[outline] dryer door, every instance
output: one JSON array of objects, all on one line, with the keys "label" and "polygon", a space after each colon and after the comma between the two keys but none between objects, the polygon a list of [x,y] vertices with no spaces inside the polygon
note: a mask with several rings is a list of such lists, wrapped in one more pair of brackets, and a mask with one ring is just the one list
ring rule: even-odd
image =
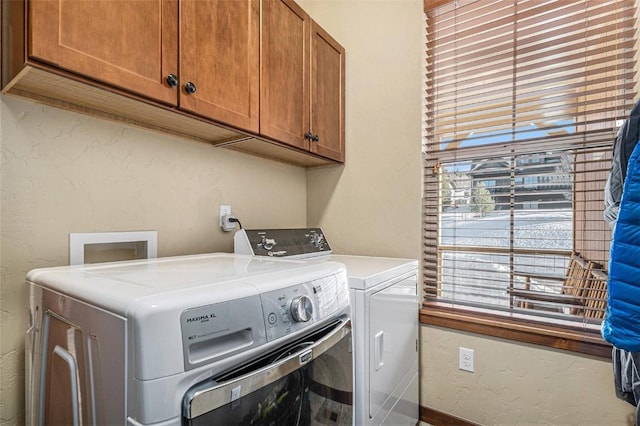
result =
[{"label": "dryer door", "polygon": [[369,417],[381,420],[387,417],[388,412],[393,410],[397,399],[403,391],[401,384],[406,381],[407,376],[413,374],[417,371],[417,351],[416,344],[418,332],[417,279],[414,275],[371,294],[368,303],[369,337]]}]

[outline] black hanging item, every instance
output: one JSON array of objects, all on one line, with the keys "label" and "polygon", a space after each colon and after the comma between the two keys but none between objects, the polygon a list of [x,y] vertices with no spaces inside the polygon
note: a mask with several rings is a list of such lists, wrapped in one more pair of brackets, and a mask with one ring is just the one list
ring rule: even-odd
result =
[{"label": "black hanging item", "polygon": [[620,202],[622,197],[623,187],[624,181],[626,177],[628,164],[629,159],[639,139],[640,117],[640,99],[635,104],[628,118],[620,128],[614,142],[612,164],[610,173],[605,186],[605,208],[604,217],[612,228],[617,220]]}]

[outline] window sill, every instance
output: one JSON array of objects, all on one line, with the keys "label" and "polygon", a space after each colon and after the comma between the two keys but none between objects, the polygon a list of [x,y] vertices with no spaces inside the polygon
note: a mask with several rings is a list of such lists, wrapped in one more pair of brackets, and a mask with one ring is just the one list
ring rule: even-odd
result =
[{"label": "window sill", "polygon": [[611,345],[603,340],[598,331],[593,327],[585,329],[579,324],[545,324],[525,316],[513,314],[500,314],[467,308],[452,308],[450,304],[446,304],[435,302],[424,302],[419,314],[421,324],[436,326],[515,341],[581,353],[609,360],[611,359]]}]

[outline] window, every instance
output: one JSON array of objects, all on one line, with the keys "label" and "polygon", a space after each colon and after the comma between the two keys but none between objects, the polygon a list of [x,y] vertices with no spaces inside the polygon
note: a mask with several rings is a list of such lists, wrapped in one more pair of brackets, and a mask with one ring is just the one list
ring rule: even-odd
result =
[{"label": "window", "polygon": [[463,313],[470,313],[475,323],[484,315],[505,325],[506,320],[552,328],[598,334],[606,300],[606,272],[611,231],[603,218],[604,185],[610,168],[612,144],[621,121],[627,117],[636,97],[636,0],[620,1],[459,0],[452,2],[425,0],[426,32],[426,86],[425,109],[423,227],[424,321],[440,310],[464,323]]}]

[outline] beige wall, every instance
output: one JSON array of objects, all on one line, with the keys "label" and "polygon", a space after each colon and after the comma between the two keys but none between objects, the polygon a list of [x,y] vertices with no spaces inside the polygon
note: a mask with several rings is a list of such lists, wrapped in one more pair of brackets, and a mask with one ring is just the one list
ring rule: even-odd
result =
[{"label": "beige wall", "polygon": [[318,169],[308,173],[308,224],[321,226],[328,236],[334,251],[347,254],[379,255],[418,258],[420,247],[421,124],[422,24],[421,2],[417,0],[359,1],[352,0],[336,1],[303,0],[299,2],[314,19],[343,45],[346,51],[346,165],[342,168]]},{"label": "beige wall", "polygon": [[20,424],[23,413],[23,350],[24,314],[26,304],[24,278],[26,271],[36,267],[68,264],[68,233],[75,232],[158,230],[158,256],[163,256],[233,250],[232,233],[224,233],[218,226],[219,204],[230,204],[245,227],[306,226],[306,173],[304,169],[261,159],[195,142],[175,138],[84,116],[3,95],[0,99],[0,138],[2,157],[0,180],[1,198],[0,229],[1,315],[1,392],[0,419],[8,424]]},{"label": "beige wall", "polygon": [[[448,330],[424,325],[421,329],[421,405],[484,425],[528,425],[532,424],[559,425],[634,425],[633,406],[615,398],[612,375],[612,366],[610,362],[586,356],[574,355],[569,352]],[[458,370],[458,355],[459,347],[474,349],[475,373]]]}]

